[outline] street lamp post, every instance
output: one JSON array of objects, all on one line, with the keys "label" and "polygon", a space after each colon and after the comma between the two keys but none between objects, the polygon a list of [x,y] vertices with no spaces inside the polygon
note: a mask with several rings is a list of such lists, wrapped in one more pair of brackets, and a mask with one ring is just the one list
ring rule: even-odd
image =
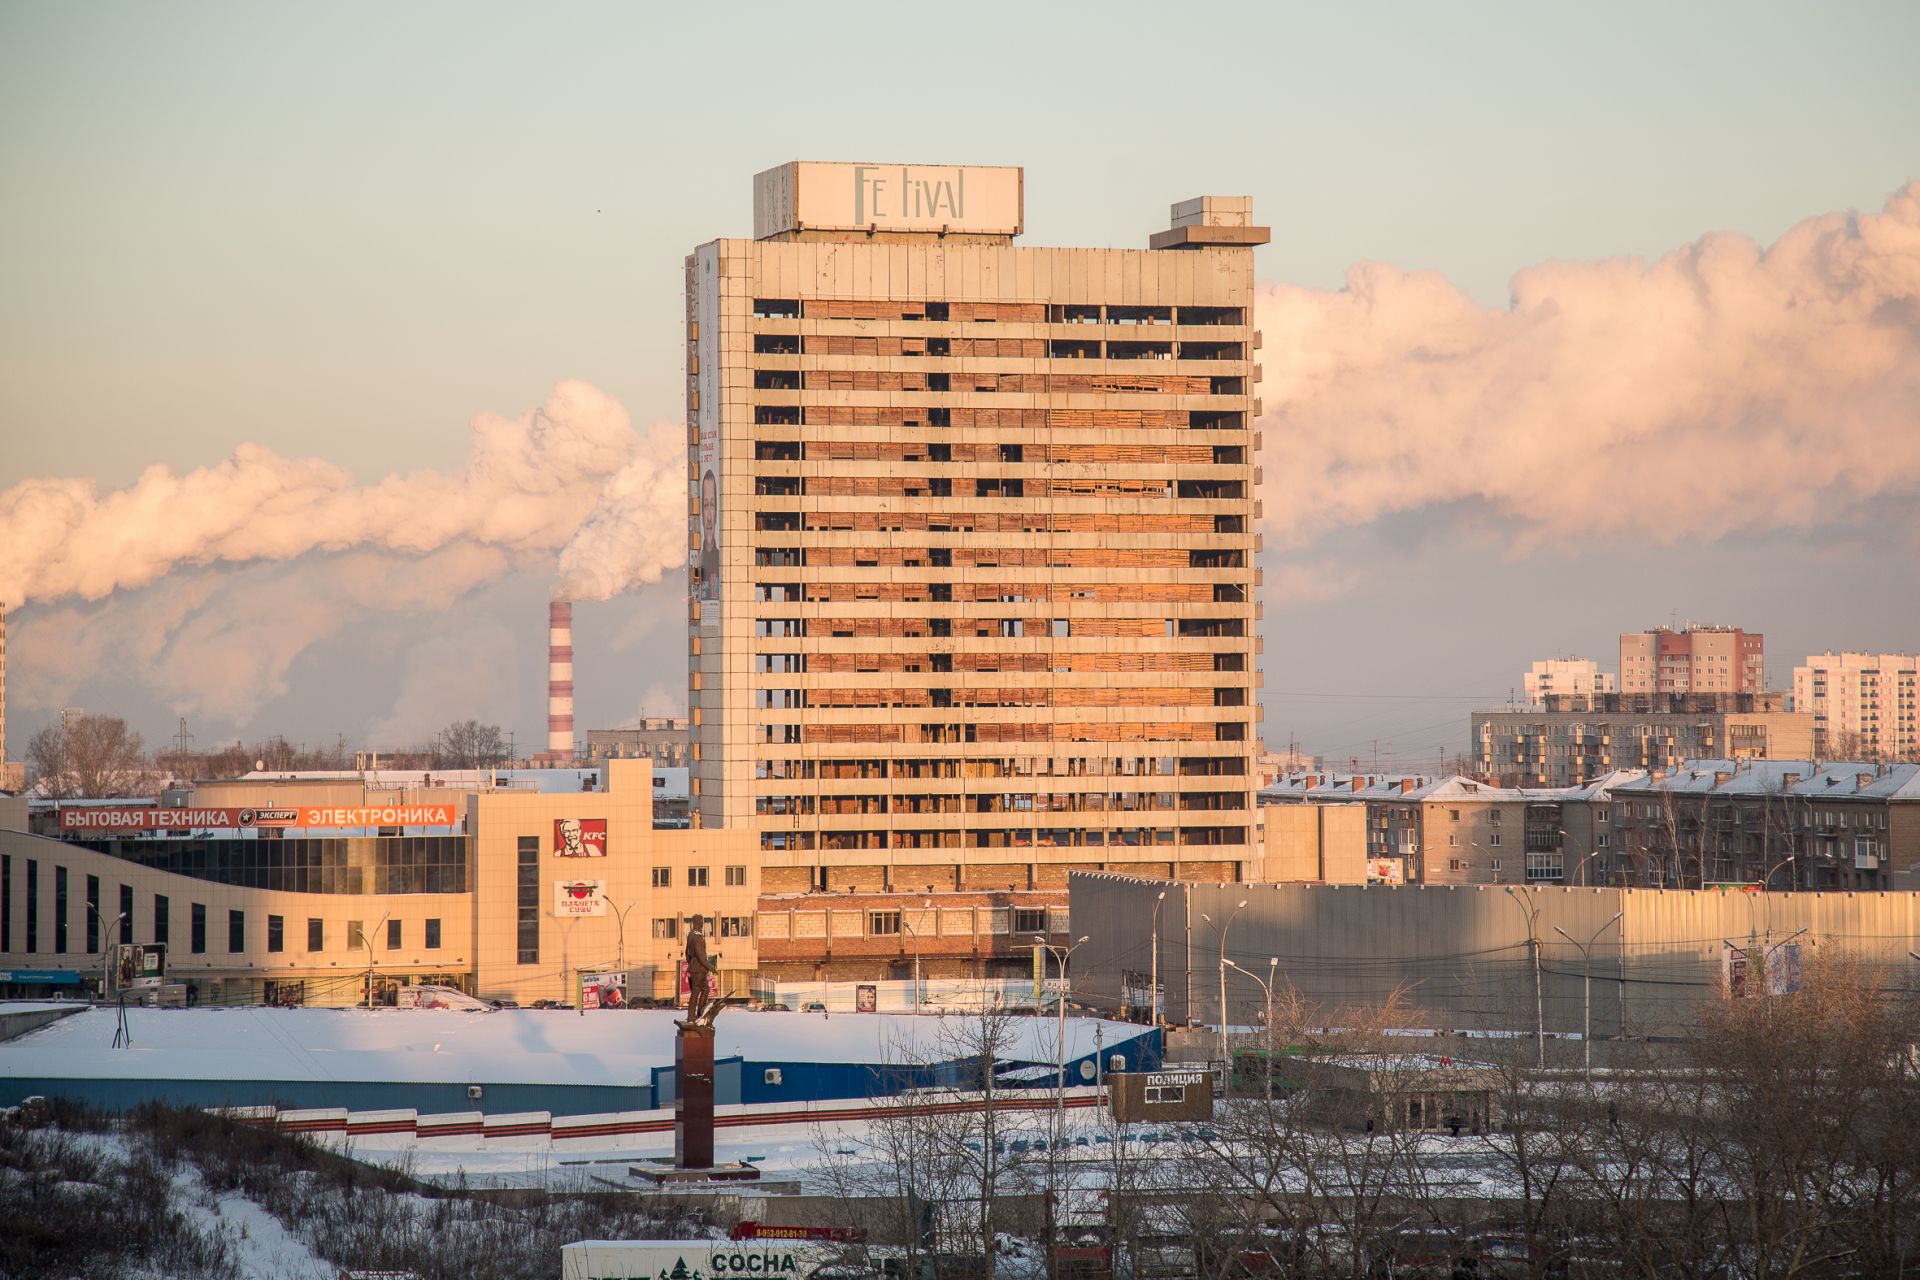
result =
[{"label": "street lamp post", "polygon": [[624,916],[637,905],[637,901],[629,901],[624,908],[617,908],[615,912],[617,924],[618,948],[618,956],[616,968],[623,973],[626,969],[624,945]]},{"label": "street lamp post", "polygon": [[[1248,900],[1242,898],[1228,916],[1219,933],[1220,962],[1219,967],[1219,1000],[1218,1011],[1220,1019],[1219,1041],[1220,1059],[1226,1068],[1224,1092],[1230,1093],[1231,1075],[1227,1036],[1226,985],[1228,935],[1233,920],[1241,909],[1248,905]],[[1202,919],[1212,924],[1211,918],[1202,912]]]},{"label": "street lamp post", "polygon": [[1151,983],[1149,995],[1151,1008],[1151,1024],[1158,1027],[1161,1020],[1161,1006],[1159,982],[1158,917],[1166,896],[1166,889],[1157,892],[1152,915],[1151,948]]},{"label": "street lamp post", "polygon": [[1590,881],[1579,877],[1586,863],[1595,857],[1599,856],[1606,851],[1595,849],[1581,858],[1576,862],[1573,875],[1568,877],[1569,882],[1577,881],[1581,886],[1590,886]]},{"label": "street lamp post", "polygon": [[[374,956],[372,934],[363,929],[362,940],[367,949],[368,955],[367,986],[367,1008],[371,1010],[373,1006],[374,982]],[[384,925],[392,912],[383,913],[383,917],[374,926],[375,933]]]},{"label": "street lamp post", "polygon": [[100,924],[101,930],[101,950],[102,982],[100,990],[101,1000],[105,999],[108,994],[111,950],[113,945],[111,937],[118,929],[121,923],[129,918],[125,912],[119,913],[111,924],[107,924],[99,909],[92,902],[86,902],[89,911]]},{"label": "street lamp post", "polygon": [[1061,985],[1058,1003],[1058,1024],[1056,1054],[1057,1084],[1054,1139],[1056,1146],[1064,1130],[1064,1091],[1066,1082],[1064,1064],[1066,1008],[1069,993],[1068,962],[1073,951],[1090,939],[1085,934],[1066,946],[1047,943],[1044,935],[1035,934],[1035,943],[1047,953],[1056,957]]},{"label": "street lamp post", "polygon": [[1226,962],[1236,970],[1255,981],[1262,989],[1266,998],[1266,1013],[1265,1024],[1267,1044],[1265,1059],[1266,1092],[1270,1098],[1271,1093],[1274,1047],[1273,1027],[1274,1013],[1274,984],[1277,977],[1277,955],[1269,958],[1268,975],[1264,978],[1230,960]]},{"label": "street lamp post", "polygon": [[1586,944],[1580,943],[1557,924],[1553,929],[1582,952],[1584,966],[1584,1015],[1583,1048],[1585,1074],[1591,1079],[1591,947],[1605,929],[1622,919],[1624,911],[1616,913],[1597,928]]},{"label": "street lamp post", "polygon": [[[913,1002],[915,1013],[919,1012],[923,1004],[921,976],[921,935],[908,921],[906,912],[902,910],[901,919],[903,924],[914,939],[915,949],[913,978],[914,988],[914,998]],[[922,911],[932,909],[932,899],[923,900]]]},{"label": "street lamp post", "polygon": [[1536,998],[1536,1033],[1537,1065],[1544,1069],[1544,1015],[1540,947],[1537,931],[1537,915],[1539,908],[1537,903],[1530,905],[1522,899],[1512,886],[1506,886],[1505,891],[1516,903],[1523,912],[1528,928],[1528,947],[1532,965]]},{"label": "street lamp post", "polygon": [[1761,886],[1763,892],[1770,892],[1770,883],[1772,874],[1783,866],[1797,861],[1797,855],[1790,855],[1777,862],[1767,870],[1762,879]]}]

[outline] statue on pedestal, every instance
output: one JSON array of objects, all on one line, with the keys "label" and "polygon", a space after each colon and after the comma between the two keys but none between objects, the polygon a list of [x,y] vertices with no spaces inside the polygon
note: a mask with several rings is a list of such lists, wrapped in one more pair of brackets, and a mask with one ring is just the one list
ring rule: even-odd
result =
[{"label": "statue on pedestal", "polygon": [[719,952],[707,953],[706,916],[697,912],[691,917],[685,952],[688,989],[687,1017],[678,1023],[684,1030],[710,1030],[715,1016],[727,1007],[745,1002],[738,998],[719,997],[715,992],[718,961],[722,958]]}]

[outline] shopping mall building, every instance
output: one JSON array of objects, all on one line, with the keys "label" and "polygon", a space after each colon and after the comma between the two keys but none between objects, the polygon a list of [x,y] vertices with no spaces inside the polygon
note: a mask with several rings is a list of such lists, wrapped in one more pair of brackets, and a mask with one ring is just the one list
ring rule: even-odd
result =
[{"label": "shopping mall building", "polygon": [[722,831],[655,828],[656,790],[649,760],[609,760],[594,771],[561,770],[388,782],[351,777],[254,778],[197,784],[160,801],[47,804],[0,798],[0,992],[24,995],[79,991],[96,982],[119,944],[166,946],[166,980],[196,1002],[349,1004],[365,1000],[371,972],[377,999],[392,999],[398,987],[436,983],[492,998],[573,1000],[578,973],[626,971],[635,997],[672,995],[689,916],[706,914],[730,989],[743,990],[757,960],[752,929],[759,870],[750,836]]}]

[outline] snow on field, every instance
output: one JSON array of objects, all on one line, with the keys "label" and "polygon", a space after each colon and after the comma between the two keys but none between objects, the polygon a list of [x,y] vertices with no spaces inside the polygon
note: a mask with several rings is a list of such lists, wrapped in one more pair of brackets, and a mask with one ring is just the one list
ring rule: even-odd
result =
[{"label": "snow on field", "polygon": [[240,1274],[250,1280],[332,1280],[340,1271],[318,1256],[261,1206],[237,1192],[214,1197],[204,1186],[196,1170],[182,1166],[171,1173],[177,1193],[173,1204],[206,1233],[224,1235],[233,1247]]},{"label": "snow on field", "polygon": [[[501,1083],[623,1085],[647,1083],[653,1070],[673,1064],[674,1011],[502,1010],[484,1013],[441,1010],[256,1008],[126,1010],[133,1047],[112,1050],[117,1010],[102,1008],[71,1016],[0,1046],[0,1077],[315,1080],[465,1083],[476,1078]],[[731,1011],[717,1022],[716,1056],[763,1062],[879,1063],[952,1058],[962,1052],[971,1021],[967,1016],[849,1015]],[[1012,1044],[1001,1057],[1039,1062],[1055,1060],[1056,1020],[1030,1016],[1012,1020]],[[1097,1032],[1108,1050],[1145,1032],[1139,1025],[1069,1018],[1066,1057],[1071,1060],[1094,1052]]]}]

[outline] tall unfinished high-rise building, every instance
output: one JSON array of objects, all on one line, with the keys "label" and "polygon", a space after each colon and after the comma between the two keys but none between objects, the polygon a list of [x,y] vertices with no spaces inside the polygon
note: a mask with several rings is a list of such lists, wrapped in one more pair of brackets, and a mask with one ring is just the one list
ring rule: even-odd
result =
[{"label": "tall unfinished high-rise building", "polygon": [[780,976],[901,973],[910,954],[938,972],[992,973],[1062,925],[1067,871],[1108,868],[1222,881],[1250,875],[1258,716],[1253,247],[1268,240],[1244,197],[1183,202],[1148,249],[1015,248],[1023,223],[1023,172],[1016,168],[790,163],[755,178],[755,238],[705,243],[686,260],[690,482],[690,670],[694,803],[702,825],[757,828],[763,859],[760,966]]}]

